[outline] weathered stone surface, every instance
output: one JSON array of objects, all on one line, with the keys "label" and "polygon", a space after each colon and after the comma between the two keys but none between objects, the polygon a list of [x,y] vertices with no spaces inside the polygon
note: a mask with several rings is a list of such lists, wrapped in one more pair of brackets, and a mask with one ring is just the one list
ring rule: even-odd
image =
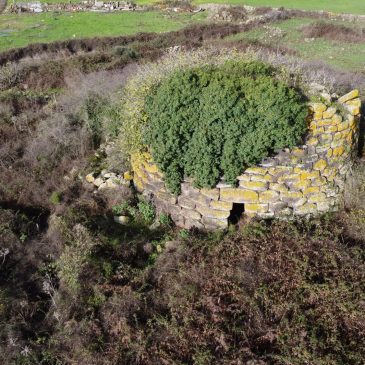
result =
[{"label": "weathered stone surface", "polygon": [[245,204],[245,212],[246,214],[259,213],[264,213],[268,212],[269,206],[268,204],[261,204],[253,203],[255,204],[247,203],[249,204]]},{"label": "weathered stone surface", "polygon": [[216,201],[211,201],[210,203],[210,207],[214,209],[227,211],[231,211],[233,207],[233,203],[232,202]]},{"label": "weathered stone surface", "polygon": [[195,220],[199,220],[201,218],[201,214],[197,211],[193,209],[189,209],[183,208],[181,210],[181,214],[186,218]]},{"label": "weathered stone surface", "polygon": [[128,224],[130,222],[130,218],[127,216],[115,216],[113,217],[114,221],[115,222],[122,225]]},{"label": "weathered stone surface", "polygon": [[200,192],[203,195],[213,200],[218,200],[219,198],[219,189],[215,188],[217,189],[201,189]]},{"label": "weathered stone surface", "polygon": [[179,206],[181,206],[183,208],[190,209],[194,209],[196,205],[196,203],[188,197],[184,196],[179,196],[177,201],[178,201]]},{"label": "weathered stone surface", "polygon": [[210,218],[219,219],[224,219],[229,217],[230,213],[230,211],[216,210],[208,207],[198,206],[197,205],[197,210],[202,216]]},{"label": "weathered stone surface", "polygon": [[294,213],[298,215],[305,215],[312,214],[316,213],[316,208],[317,208],[315,204],[312,204],[308,203],[294,209]]},{"label": "weathered stone surface", "polygon": [[318,193],[316,194],[312,194],[312,195],[308,197],[308,202],[311,203],[316,203],[325,201],[327,198],[325,194],[323,193]]},{"label": "weathered stone surface", "polygon": [[202,223],[203,223],[205,228],[208,229],[223,229],[228,227],[228,220],[226,219],[216,219],[207,217],[203,217],[202,219]]},{"label": "weathered stone surface", "polygon": [[347,104],[345,104],[345,108],[347,109],[350,114],[354,116],[359,114],[360,112],[360,108],[355,105]]},{"label": "weathered stone surface", "polygon": [[228,202],[243,203],[253,203],[258,202],[258,196],[257,192],[246,190],[240,189],[229,188],[225,189],[221,189],[220,198],[220,200]]},{"label": "weathered stone surface", "polygon": [[240,181],[239,184],[239,186],[245,189],[256,191],[263,191],[267,190],[268,186],[268,184],[267,182],[257,181]]},{"label": "weathered stone surface", "polygon": [[323,113],[323,118],[325,119],[332,118],[333,116],[336,112],[337,111],[335,107],[331,107],[329,108],[325,111]]},{"label": "weathered stone surface", "polygon": [[129,171],[125,171],[127,172],[124,172],[123,177],[126,181],[129,181],[133,179],[133,173]]},{"label": "weathered stone surface", "polygon": [[315,113],[323,113],[327,108],[327,106],[325,104],[321,103],[310,103],[309,106],[311,111],[313,111]]},{"label": "weathered stone surface", "polygon": [[278,199],[279,201],[279,193],[275,191],[269,190],[262,192],[259,193],[259,202],[262,203],[272,203],[277,201]]},{"label": "weathered stone surface", "polygon": [[348,101],[359,97],[359,91],[360,90],[356,89],[348,93],[338,99],[338,102],[343,103],[347,102]]},{"label": "weathered stone surface", "polygon": [[269,189],[275,191],[282,192],[286,192],[288,191],[288,187],[285,184],[281,183],[270,183],[269,185]]},{"label": "weathered stone surface", "polygon": [[95,180],[94,175],[93,177],[93,173],[89,173],[91,174],[86,175],[85,180],[89,183],[93,183]]},{"label": "weathered stone surface", "polygon": [[269,211],[275,212],[276,213],[281,211],[288,207],[288,204],[284,202],[280,201],[276,201],[278,202],[270,203],[269,206]]},{"label": "weathered stone surface", "polygon": [[200,221],[192,219],[185,219],[184,222],[184,226],[187,230],[188,229],[194,228],[201,229],[205,228],[203,224]]},{"label": "weathered stone surface", "polygon": [[320,171],[324,170],[327,166],[327,161],[323,159],[320,160],[316,162],[315,162],[313,166],[314,170],[320,170]]},{"label": "weathered stone surface", "polygon": [[96,178],[93,182],[93,184],[97,187],[99,187],[102,183],[103,185],[104,181],[103,179],[99,177],[100,178]]},{"label": "weathered stone surface", "polygon": [[298,191],[294,192],[293,191],[290,191],[286,192],[282,192],[280,195],[281,200],[285,202],[292,203],[293,203],[298,200],[302,198],[303,198],[303,193]]},{"label": "weathered stone surface", "polygon": [[265,175],[251,175],[251,181],[254,182],[274,182],[276,180],[273,175],[267,174]]},{"label": "weathered stone surface", "polygon": [[268,172],[267,168],[259,167],[249,167],[251,168],[247,168],[244,172],[246,174],[251,174],[264,175]]}]

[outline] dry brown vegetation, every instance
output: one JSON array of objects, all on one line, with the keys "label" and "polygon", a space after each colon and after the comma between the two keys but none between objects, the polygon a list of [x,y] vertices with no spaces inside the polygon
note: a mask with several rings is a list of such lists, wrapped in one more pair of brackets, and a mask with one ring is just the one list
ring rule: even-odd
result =
[{"label": "dry brown vegetation", "polygon": [[323,38],[329,40],[343,42],[365,42],[365,29],[356,29],[342,25],[328,23],[321,21],[323,22],[317,22],[303,27],[302,30],[304,36],[308,38]]}]

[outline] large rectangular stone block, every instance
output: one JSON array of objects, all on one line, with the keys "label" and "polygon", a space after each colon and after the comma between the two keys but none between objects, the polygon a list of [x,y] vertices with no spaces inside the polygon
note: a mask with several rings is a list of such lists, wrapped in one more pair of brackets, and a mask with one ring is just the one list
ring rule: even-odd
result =
[{"label": "large rectangular stone block", "polygon": [[217,210],[209,208],[210,207],[197,206],[197,210],[202,216],[210,218],[219,219],[224,219],[229,217],[230,213],[230,211]]},{"label": "large rectangular stone block", "polygon": [[253,191],[241,189],[229,188],[225,188],[227,189],[221,189],[220,195],[220,199],[221,201],[237,203],[258,203],[258,193]]}]

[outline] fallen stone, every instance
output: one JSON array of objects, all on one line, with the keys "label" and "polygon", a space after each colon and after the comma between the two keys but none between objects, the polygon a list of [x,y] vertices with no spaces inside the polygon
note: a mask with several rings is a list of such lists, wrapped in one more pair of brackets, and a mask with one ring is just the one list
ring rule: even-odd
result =
[{"label": "fallen stone", "polygon": [[130,222],[130,218],[127,216],[114,216],[114,222],[115,222],[122,225],[128,224]]},{"label": "fallen stone", "polygon": [[102,178],[98,177],[99,178],[96,178],[93,182],[94,185],[98,187],[104,183],[104,180]]},{"label": "fallen stone", "polygon": [[94,183],[95,179],[93,175],[93,173],[89,173],[91,174],[86,175],[85,180],[89,183]]}]

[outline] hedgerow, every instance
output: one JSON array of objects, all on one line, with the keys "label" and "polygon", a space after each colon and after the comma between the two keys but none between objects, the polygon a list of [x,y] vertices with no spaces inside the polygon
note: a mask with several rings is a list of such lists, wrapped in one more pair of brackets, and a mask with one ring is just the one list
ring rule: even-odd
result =
[{"label": "hedgerow", "polygon": [[219,66],[210,65],[176,72],[152,89],[145,102],[145,114],[147,118],[147,127],[145,133],[146,144],[150,147],[154,160],[165,175],[165,182],[172,192],[179,193],[180,184],[185,176],[193,177],[196,187],[214,187],[222,177],[227,182],[233,184],[244,168],[255,164],[274,151],[286,147],[295,146],[306,131],[306,118],[307,108],[300,93],[274,77],[275,69],[258,61],[245,62],[229,61]]}]

